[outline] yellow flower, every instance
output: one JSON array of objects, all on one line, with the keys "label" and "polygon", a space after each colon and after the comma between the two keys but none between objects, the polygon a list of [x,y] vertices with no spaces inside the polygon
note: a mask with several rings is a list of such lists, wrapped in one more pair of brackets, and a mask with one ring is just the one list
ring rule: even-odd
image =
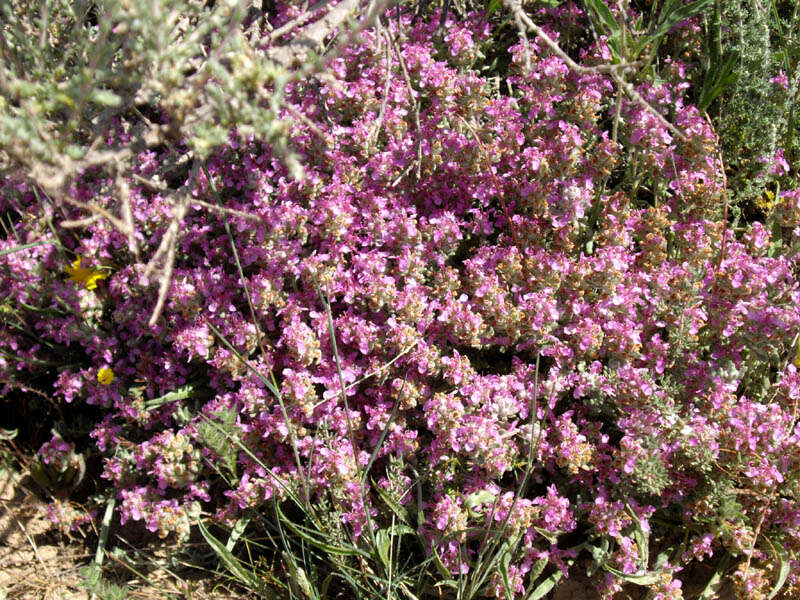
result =
[{"label": "yellow flower", "polygon": [[103,367],[98,371],[97,378],[99,383],[103,385],[110,385],[114,379],[114,375],[113,370],[107,367]]},{"label": "yellow flower", "polygon": [[105,270],[90,268],[83,268],[81,265],[82,261],[82,257],[78,256],[71,266],[66,267],[65,271],[71,280],[76,283],[84,285],[86,289],[93,290],[97,287],[97,280],[108,278],[108,274]]},{"label": "yellow flower", "polygon": [[800,343],[798,343],[798,346],[796,355],[793,362],[796,367],[800,368]]}]

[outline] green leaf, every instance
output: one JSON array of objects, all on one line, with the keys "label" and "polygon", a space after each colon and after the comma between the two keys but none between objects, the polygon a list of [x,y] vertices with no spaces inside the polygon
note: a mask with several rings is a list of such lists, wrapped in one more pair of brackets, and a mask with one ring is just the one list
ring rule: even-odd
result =
[{"label": "green leaf", "polygon": [[400,520],[402,523],[409,523],[410,516],[407,510],[393,498],[392,499],[391,494],[373,482],[372,488],[377,492],[380,497],[384,502]]},{"label": "green leaf", "polygon": [[441,580],[434,584],[434,587],[449,587],[453,589],[458,589],[458,581],[451,579],[445,579]]},{"label": "green leaf", "polygon": [[728,53],[722,63],[712,64],[706,74],[697,104],[701,110],[706,110],[712,103],[725,89],[733,84],[738,78],[738,73],[734,72],[734,68],[738,62],[739,56],[736,51]]},{"label": "green leaf", "polygon": [[730,558],[730,554],[726,552],[720,562],[715,572],[699,596],[697,600],[714,600],[717,598],[716,589],[720,582],[727,568]]},{"label": "green leaf", "polygon": [[396,536],[403,535],[417,535],[417,531],[410,527],[406,525],[402,524],[396,524],[386,529],[388,529],[391,533],[391,534]]},{"label": "green leaf", "polygon": [[491,504],[495,501],[496,495],[486,490],[480,490],[469,495],[464,502],[464,507],[472,517],[479,516],[474,510],[473,512],[474,507],[483,504]]},{"label": "green leaf", "polygon": [[392,540],[392,536],[388,533],[386,529],[379,529],[375,535],[378,555],[383,566],[388,569],[390,564],[390,552]]},{"label": "green leaf", "polygon": [[585,2],[592,10],[604,27],[607,33],[618,35],[620,30],[619,24],[608,6],[601,0],[585,0]]},{"label": "green leaf", "polygon": [[258,377],[267,388],[277,399],[281,399],[281,393],[273,381],[268,379],[245,358],[237,351],[217,328],[206,319],[205,323],[218,338],[228,350],[232,352],[237,359],[246,367]]},{"label": "green leaf", "polygon": [[772,600],[784,586],[790,572],[790,557],[783,544],[778,541],[774,541],[769,538],[765,537],[778,561],[780,566],[776,583],[769,595],[767,596],[767,600]]},{"label": "green leaf", "polygon": [[171,402],[187,399],[195,396],[197,389],[193,383],[191,383],[180,387],[157,398],[152,399],[145,402],[145,408],[148,410],[153,410]]},{"label": "green leaf", "polygon": [[654,567],[655,570],[661,570],[668,561],[670,556],[674,553],[674,547],[670,546],[656,556]]},{"label": "green leaf", "polygon": [[315,596],[310,583],[303,568],[298,565],[294,557],[287,552],[282,552],[283,559],[289,569],[291,578],[290,584],[296,586],[307,600],[313,600]]},{"label": "green leaf", "polygon": [[634,525],[634,537],[640,551],[640,559],[639,564],[640,570],[645,571],[647,570],[649,562],[649,534],[645,533],[642,527],[640,520],[630,505],[626,503],[626,511],[633,521]]},{"label": "green leaf", "polygon": [[16,438],[18,434],[18,429],[8,430],[0,428],[0,440],[12,440]]},{"label": "green leaf", "polygon": [[557,541],[557,535],[542,528],[537,526],[533,526],[535,530],[552,544],[555,544]]},{"label": "green leaf", "polygon": [[548,558],[539,558],[533,565],[529,573],[529,578],[531,582],[538,578],[544,570],[547,565],[549,561]]},{"label": "green leaf", "polygon": [[[782,225],[779,219],[773,218],[771,237],[771,241],[769,253],[769,257],[777,257],[781,252],[783,244]],[[778,199],[778,193],[776,193],[774,198]]]},{"label": "green leaf", "polygon": [[327,598],[328,592],[329,587],[331,582],[332,582],[334,573],[329,573],[324,579],[320,587],[320,598]]},{"label": "green leaf", "polygon": [[44,245],[51,245],[60,246],[59,242],[49,241],[37,241],[39,242],[34,242],[20,245],[0,251],[0,256],[3,256],[30,248],[39,246]]},{"label": "green leaf", "polygon": [[231,552],[244,532],[251,519],[249,515],[239,518],[231,531],[229,538],[226,544],[226,548]]},{"label": "green leaf", "polygon": [[610,9],[602,0],[584,0],[585,4],[589,7],[596,17],[596,25],[606,33],[607,37],[607,44],[612,53],[614,60],[618,62],[621,58],[620,53],[620,46],[621,28]]},{"label": "green leaf", "polygon": [[648,572],[640,574],[626,574],[619,570],[604,563],[603,568],[620,579],[627,582],[642,586],[648,586],[658,582],[661,578],[661,574],[657,572]]},{"label": "green leaf", "polygon": [[[267,590],[261,590],[262,586],[258,576],[253,572],[244,567],[238,559],[228,550],[226,546],[212,535],[205,526],[202,521],[197,521],[198,527],[205,540],[217,555],[220,560],[231,573],[238,580],[249,588],[255,590],[260,590],[264,593]],[[271,593],[268,597],[274,597]]]},{"label": "green leaf", "polygon": [[500,572],[503,583],[506,598],[509,600],[513,600],[513,595],[511,590],[511,586],[509,574],[509,568],[512,554],[509,548],[504,548],[500,562]]},{"label": "green leaf", "polygon": [[539,600],[549,593],[558,582],[562,579],[563,575],[562,571],[559,569],[552,574],[537,585],[525,599],[526,600]]},{"label": "green leaf", "polygon": [[439,583],[443,584],[447,581],[451,581],[456,582],[451,579],[452,575],[442,562],[440,558],[435,544],[433,546],[433,560],[435,565],[444,579],[445,580]]},{"label": "green leaf", "polygon": [[666,10],[672,8],[673,4],[662,10],[656,28],[650,36],[655,40],[667,34],[676,25],[703,12],[713,4],[714,0],[695,0],[697,1],[685,5],[674,3],[677,7],[673,10]]},{"label": "green leaf", "polygon": [[592,576],[607,560],[609,553],[609,539],[604,537],[600,546],[589,545],[588,547],[592,555],[593,561],[587,570],[587,575]]},{"label": "green leaf", "polygon": [[338,546],[321,541],[310,534],[309,530],[301,526],[294,523],[286,517],[280,508],[280,504],[276,503],[276,510],[280,519],[282,524],[284,525],[294,533],[313,546],[328,553],[341,556],[361,556],[367,559],[372,558],[369,554],[355,547],[349,547]]},{"label": "green leaf", "polygon": [[105,106],[119,106],[121,103],[121,98],[113,92],[106,90],[97,89],[92,92],[90,96],[90,100],[98,104]]}]

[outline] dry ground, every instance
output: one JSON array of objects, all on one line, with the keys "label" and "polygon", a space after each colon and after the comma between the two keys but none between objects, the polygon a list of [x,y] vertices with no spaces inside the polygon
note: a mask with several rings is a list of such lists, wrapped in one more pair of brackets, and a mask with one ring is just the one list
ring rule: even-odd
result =
[{"label": "dry ground", "polygon": [[[91,595],[87,589],[81,569],[89,564],[94,556],[95,535],[64,537],[52,524],[47,516],[46,506],[33,491],[35,485],[26,477],[0,467],[0,600],[90,600]],[[132,600],[146,600],[191,598],[195,600],[227,600],[243,597],[228,590],[224,579],[211,573],[176,574],[169,568],[152,568],[138,576],[127,569],[121,567],[116,570],[115,584],[128,587],[127,599]],[[163,544],[151,544],[152,564],[159,560],[166,561],[171,548]]]}]

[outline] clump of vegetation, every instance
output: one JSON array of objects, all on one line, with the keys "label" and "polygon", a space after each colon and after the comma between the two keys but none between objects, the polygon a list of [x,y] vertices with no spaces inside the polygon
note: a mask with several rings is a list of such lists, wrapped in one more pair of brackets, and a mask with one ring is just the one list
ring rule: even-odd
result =
[{"label": "clump of vegetation", "polygon": [[[99,576],[112,518],[184,544],[194,532],[238,583],[264,597],[544,598],[559,580],[585,570],[605,599],[631,584],[645,587],[653,599],[682,599],[687,569],[705,560],[716,570],[701,597],[711,599],[726,579],[743,599],[791,597],[799,584],[800,454],[798,450],[800,192],[793,167],[794,21],[780,2],[766,15],[737,2],[558,2],[415,5],[349,1],[311,6],[156,0],[139,3],[7,3],[3,30],[0,210],[3,216],[0,372],[7,402],[28,418],[4,424],[37,453],[31,471],[54,498],[52,517],[67,529],[91,523],[106,505],[99,552],[86,583],[97,595],[125,596]],[[768,95],[757,61],[777,67]],[[742,35],[740,54],[731,54],[732,35]],[[745,106],[764,101],[763,120]],[[764,48],[783,48],[779,60]]]}]

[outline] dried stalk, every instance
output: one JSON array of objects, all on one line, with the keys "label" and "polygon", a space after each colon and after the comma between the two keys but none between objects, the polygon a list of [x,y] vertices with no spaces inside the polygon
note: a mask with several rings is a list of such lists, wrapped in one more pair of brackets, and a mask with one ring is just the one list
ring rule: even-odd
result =
[{"label": "dried stalk", "polygon": [[539,38],[573,71],[580,74],[596,74],[607,73],[628,96],[647,110],[665,127],[676,137],[685,142],[690,141],[684,133],[671,123],[654,107],[636,91],[632,85],[624,81],[620,74],[641,64],[641,61],[631,63],[609,64],[597,65],[589,67],[578,64],[570,57],[563,50],[543,29],[534,23],[524,11],[519,0],[504,0],[506,7],[511,11],[518,23],[522,23],[526,28],[534,33]]}]

